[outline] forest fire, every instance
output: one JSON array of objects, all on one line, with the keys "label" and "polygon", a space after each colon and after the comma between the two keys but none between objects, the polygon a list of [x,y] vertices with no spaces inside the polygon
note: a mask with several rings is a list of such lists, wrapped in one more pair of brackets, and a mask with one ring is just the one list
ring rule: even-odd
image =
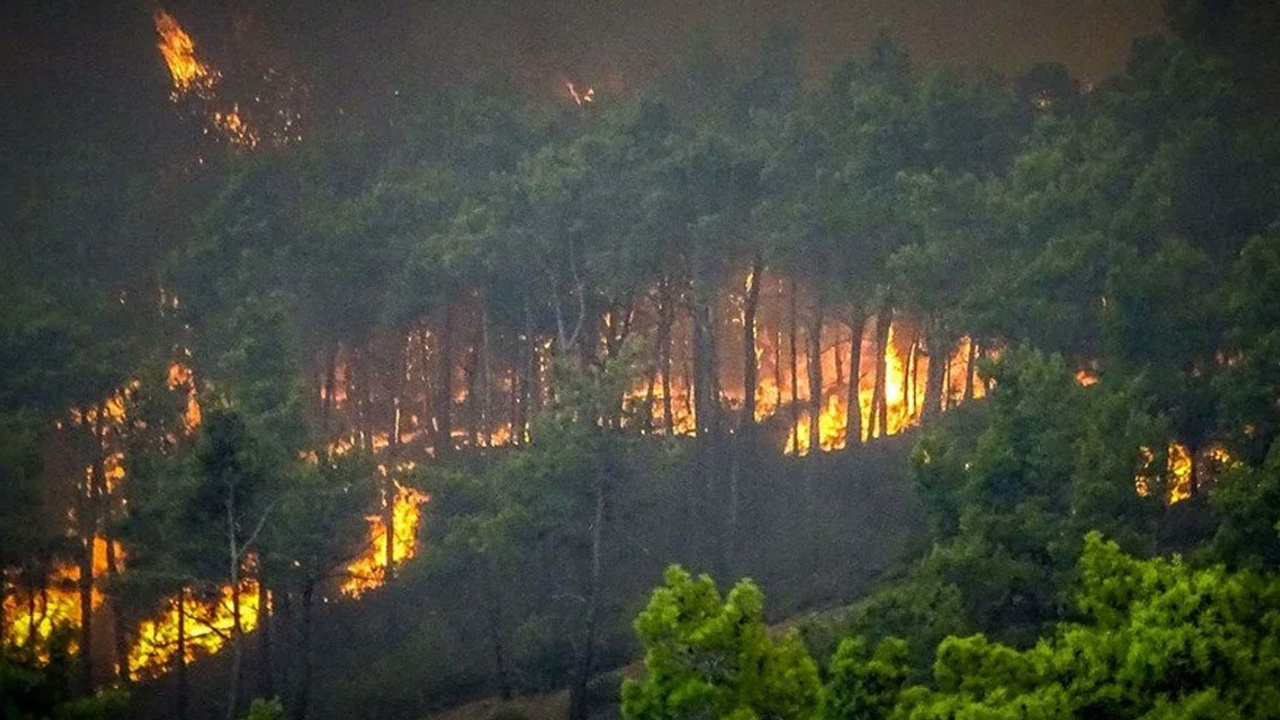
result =
[{"label": "forest fire", "polygon": [[173,88],[171,98],[176,102],[190,93],[201,94],[212,89],[217,82],[219,75],[216,70],[212,70],[196,57],[194,42],[173,16],[162,9],[157,9],[153,18],[156,31],[160,38],[158,48],[163,57],[172,78]]},{"label": "forest fire", "polygon": [[[185,662],[190,663],[200,657],[216,654],[230,639],[234,631],[236,619],[232,586],[226,585],[203,593],[185,588],[178,596],[167,600],[165,610],[156,618],[143,621],[136,631],[136,639],[128,654],[129,674],[136,679],[159,676],[171,670],[180,647],[185,655]],[[239,595],[239,622],[241,632],[250,632],[258,626],[260,589],[256,580],[247,579],[241,583]]]},{"label": "forest fire", "polygon": [[258,134],[245,120],[238,104],[232,104],[230,108],[217,106],[217,89],[223,77],[220,72],[198,58],[194,41],[174,17],[163,9],[158,9],[152,18],[159,40],[157,47],[170,73],[172,84],[170,99],[176,104],[191,98],[205,106],[203,112],[209,124],[204,130],[205,134],[216,132],[233,146],[252,149],[259,144]]},{"label": "forest fire", "polygon": [[382,515],[371,515],[367,518],[370,525],[370,534],[366,552],[359,558],[347,566],[348,578],[341,586],[342,594],[356,599],[365,593],[384,584],[388,576],[388,562],[394,567],[414,557],[417,550],[417,534],[421,516],[421,505],[429,500],[428,496],[414,489],[395,483],[396,492],[393,498],[391,511],[394,530],[390,548],[388,548],[388,534],[385,520]]}]

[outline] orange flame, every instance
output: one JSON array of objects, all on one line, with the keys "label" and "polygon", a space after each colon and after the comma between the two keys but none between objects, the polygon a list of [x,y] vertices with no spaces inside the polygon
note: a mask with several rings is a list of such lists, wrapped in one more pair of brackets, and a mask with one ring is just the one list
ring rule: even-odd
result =
[{"label": "orange flame", "polygon": [[[387,552],[388,532],[382,515],[370,515],[367,519],[370,525],[370,535],[366,553],[347,566],[348,578],[341,586],[342,594],[356,598],[384,584],[387,577]],[[415,556],[417,549],[417,536],[421,515],[421,505],[429,500],[428,496],[414,489],[395,483],[396,493],[392,501],[392,513],[394,525],[394,533],[391,558],[393,565],[399,565]]]},{"label": "orange flame", "polygon": [[[235,618],[232,586],[228,584],[203,597],[188,590],[167,601],[166,609],[156,618],[142,622],[138,629],[134,645],[130,648],[128,657],[129,671],[132,677],[155,677],[169,670],[179,649],[179,629],[182,628],[187,662],[218,652],[231,638],[234,630]],[[257,627],[259,616],[259,586],[254,579],[245,579],[240,586],[240,629],[247,634]],[[185,622],[180,622],[178,602],[183,602],[182,612],[185,616]]]}]

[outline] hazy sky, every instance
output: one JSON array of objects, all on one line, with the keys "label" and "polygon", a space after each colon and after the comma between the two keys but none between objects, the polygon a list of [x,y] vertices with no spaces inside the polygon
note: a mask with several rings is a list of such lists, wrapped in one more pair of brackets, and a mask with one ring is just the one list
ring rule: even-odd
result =
[{"label": "hazy sky", "polygon": [[564,80],[595,84],[603,90],[640,86],[671,61],[692,29],[701,25],[713,29],[726,53],[748,53],[771,24],[788,23],[801,31],[809,77],[818,77],[851,53],[861,52],[883,27],[904,44],[919,64],[952,63],[989,66],[1010,75],[1040,59],[1062,60],[1080,80],[1093,80],[1122,67],[1134,38],[1162,30],[1162,0],[379,0],[140,0],[98,3],[79,0],[12,1],[0,7],[0,133],[40,145],[49,134],[84,132],[122,123],[145,122],[147,114],[170,112],[166,72],[156,49],[150,14],[159,6],[169,11],[188,29],[202,57],[228,72],[255,72],[252,62],[238,69],[237,60],[248,57],[287,70],[312,86],[318,97],[347,97],[378,106],[383,92],[424,79],[445,84],[473,78],[494,67],[505,67],[533,93],[562,92]]}]

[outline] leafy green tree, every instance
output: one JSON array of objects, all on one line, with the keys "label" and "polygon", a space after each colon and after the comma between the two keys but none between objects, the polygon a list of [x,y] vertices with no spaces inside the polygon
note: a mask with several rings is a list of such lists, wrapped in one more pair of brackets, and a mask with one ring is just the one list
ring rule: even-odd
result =
[{"label": "leafy green tree", "polygon": [[637,635],[645,647],[645,678],[624,681],[622,713],[627,720],[661,720],[690,717],[751,718],[810,718],[818,711],[820,687],[817,667],[794,632],[779,640],[771,639],[763,621],[763,595],[753,583],[742,580],[723,600],[708,575],[695,578],[676,565],[666,571],[666,585],[655,590],[647,606],[634,622]]},{"label": "leafy green tree", "polygon": [[849,638],[842,641],[830,663],[829,676],[825,689],[823,716],[831,720],[880,720],[889,718],[896,706],[907,679],[907,646],[904,641],[894,638],[885,639],[870,653],[862,638]]}]

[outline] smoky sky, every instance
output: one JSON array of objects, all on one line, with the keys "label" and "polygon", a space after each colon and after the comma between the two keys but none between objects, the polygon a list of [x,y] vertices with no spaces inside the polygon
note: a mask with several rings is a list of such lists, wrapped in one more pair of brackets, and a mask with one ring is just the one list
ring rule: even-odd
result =
[{"label": "smoky sky", "polygon": [[317,101],[377,112],[382,97],[403,88],[468,82],[496,69],[505,71],[532,94],[563,92],[565,81],[593,84],[602,92],[638,89],[672,63],[693,29],[709,30],[727,58],[747,60],[757,41],[774,25],[785,24],[800,32],[807,78],[817,79],[886,30],[905,46],[919,65],[987,66],[1009,76],[1039,60],[1061,60],[1080,80],[1095,80],[1122,67],[1134,39],[1162,31],[1162,0],[387,0],[383,2],[300,0],[198,0],[90,2],[10,0],[0,13],[0,132],[9,144],[41,144],[86,134],[105,134],[132,141],[147,137],[154,117],[169,112],[167,76],[157,53],[150,15],[161,7],[174,14],[195,40],[198,54],[229,74],[273,69],[292,73],[313,89]]}]

